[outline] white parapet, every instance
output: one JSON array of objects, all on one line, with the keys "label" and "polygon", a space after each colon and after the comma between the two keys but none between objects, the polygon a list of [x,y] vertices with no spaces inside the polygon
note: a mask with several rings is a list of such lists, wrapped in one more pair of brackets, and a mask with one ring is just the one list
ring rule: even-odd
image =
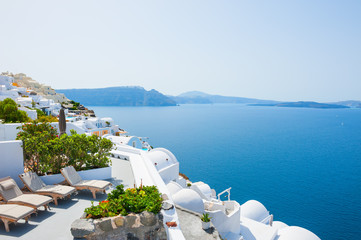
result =
[{"label": "white parapet", "polygon": [[19,186],[23,187],[23,184],[19,178],[18,175],[24,172],[24,161],[23,156],[22,141],[16,140],[14,141],[0,141],[0,178],[3,178],[9,176],[13,178]]}]

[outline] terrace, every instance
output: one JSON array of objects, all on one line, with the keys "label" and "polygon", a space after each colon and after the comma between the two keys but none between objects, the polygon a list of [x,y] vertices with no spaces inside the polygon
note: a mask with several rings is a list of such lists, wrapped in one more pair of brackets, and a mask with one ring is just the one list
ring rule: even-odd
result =
[{"label": "terrace", "polygon": [[[5,231],[4,225],[0,220],[0,235],[2,240],[24,239],[29,239],[46,240],[50,239],[59,240],[65,240],[74,239],[70,231],[71,225],[73,221],[80,218],[84,212],[84,209],[90,206],[93,200],[92,195],[89,191],[79,191],[78,195],[73,195],[70,200],[59,200],[59,205],[50,204],[52,210],[48,211],[39,210],[37,215],[33,215],[26,224],[24,220],[20,220],[17,224],[10,224],[10,232]],[[110,192],[116,185],[123,184],[127,188],[134,186],[134,177],[132,171],[131,166],[129,161],[115,158],[111,158],[112,162],[112,178],[108,180],[113,183],[113,187],[106,192]],[[106,194],[97,194],[97,199],[94,201],[101,201],[106,198]]]}]

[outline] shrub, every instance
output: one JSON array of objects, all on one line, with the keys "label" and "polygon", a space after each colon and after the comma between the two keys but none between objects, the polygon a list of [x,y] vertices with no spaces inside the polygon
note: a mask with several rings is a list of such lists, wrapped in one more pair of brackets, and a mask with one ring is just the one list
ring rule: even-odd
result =
[{"label": "shrub", "polygon": [[33,110],[36,110],[37,114],[38,119],[40,116],[46,116],[44,112],[41,110],[37,108],[33,108]]},{"label": "shrub", "polygon": [[4,119],[4,123],[18,123],[31,121],[31,120],[27,115],[25,111],[19,110],[18,111],[18,106],[15,101],[10,98],[7,98],[2,101],[0,101],[0,119]]},{"label": "shrub", "polygon": [[95,218],[110,217],[120,215],[118,214],[125,216],[132,212],[135,213],[140,213],[144,211],[152,212],[156,215],[161,210],[162,200],[161,195],[158,190],[156,186],[148,186],[136,188],[131,188],[124,190],[124,185],[119,185],[109,194],[107,200],[99,202],[99,204],[95,206],[93,201],[91,207],[85,209],[85,213],[87,213],[87,218]]},{"label": "shrub", "polygon": [[23,148],[25,156],[25,162],[24,164],[27,169],[33,171],[37,173],[45,173],[49,171],[49,164],[50,158],[55,154],[50,150],[54,144],[53,140],[57,138],[57,130],[48,123],[40,124],[36,122],[24,124],[19,127],[22,131],[19,132],[16,139],[23,141]]},{"label": "shrub", "polygon": [[78,134],[74,131],[69,135],[63,134],[59,139],[57,133],[57,129],[53,127],[47,122],[41,123],[36,122],[25,124],[19,127],[22,131],[20,131],[16,139],[23,141],[23,147],[25,155],[25,159],[24,164],[26,169],[33,171],[40,175],[47,173],[60,173],[60,168],[67,166],[73,166],[77,170],[82,170],[94,168],[106,167],[110,165],[110,160],[108,157],[113,146],[113,144],[110,140],[95,136],[88,136],[84,134]]},{"label": "shrub", "polygon": [[43,115],[45,116],[39,116],[38,114],[38,118],[37,121],[40,122],[58,122],[58,119],[55,117],[50,115],[48,116]]}]

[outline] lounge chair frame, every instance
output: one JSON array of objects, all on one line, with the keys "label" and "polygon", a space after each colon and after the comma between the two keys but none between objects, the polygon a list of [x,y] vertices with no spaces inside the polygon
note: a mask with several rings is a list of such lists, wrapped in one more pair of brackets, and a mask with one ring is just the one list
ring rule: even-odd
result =
[{"label": "lounge chair frame", "polygon": [[89,186],[80,186],[72,185],[68,178],[67,177],[63,172],[63,169],[60,170],[60,171],[67,183],[68,184],[71,186],[76,188],[76,190],[84,190],[86,189],[91,191],[94,200],[95,198],[96,200],[96,192],[100,192],[105,193],[107,187],[112,186],[112,185],[110,182],[105,188],[101,188]]},{"label": "lounge chair frame", "polygon": [[[31,207],[37,210],[37,207],[31,204],[28,204],[24,202],[16,201],[7,201],[5,197],[0,193],[0,197],[4,203],[9,204],[16,204]],[[43,206],[45,210],[50,210],[50,208],[48,204],[54,200],[50,200],[52,201],[48,201],[42,205],[40,206]],[[0,179],[0,183],[4,181],[12,179],[13,180],[9,175],[8,177],[2,178]],[[21,192],[24,194],[29,194],[31,193],[27,193]],[[17,184],[15,185],[20,189]],[[31,194],[33,194],[32,192]]]},{"label": "lounge chair frame", "polygon": [[[58,199],[65,199],[63,198],[67,197],[69,200],[71,196],[71,194],[70,194],[64,197],[62,194],[54,193],[56,192],[47,191],[37,192],[33,192],[28,184],[23,180],[21,176],[23,174],[19,174],[19,177],[23,183],[26,189],[32,193],[35,194],[43,195],[52,197],[55,205],[57,206],[58,204]],[[58,184],[53,184],[56,185]]]},{"label": "lounge chair frame", "polygon": [[[17,223],[19,219],[12,218],[3,216],[0,215],[0,218],[3,222],[4,223],[6,232],[10,232],[9,223],[14,222],[12,223]],[[33,209],[33,211],[27,214],[25,217],[24,217],[20,219],[24,219],[27,224],[28,222],[28,220],[31,214],[36,213],[36,209]]]}]

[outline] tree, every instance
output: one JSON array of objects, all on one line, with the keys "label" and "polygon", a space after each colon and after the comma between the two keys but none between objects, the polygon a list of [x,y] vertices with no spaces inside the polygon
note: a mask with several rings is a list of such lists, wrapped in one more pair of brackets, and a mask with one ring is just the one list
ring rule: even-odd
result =
[{"label": "tree", "polygon": [[26,112],[18,109],[18,106],[15,101],[10,98],[6,98],[5,100],[1,101],[0,102],[0,119],[4,119],[4,123],[18,123],[31,121],[31,119],[27,116]]}]

